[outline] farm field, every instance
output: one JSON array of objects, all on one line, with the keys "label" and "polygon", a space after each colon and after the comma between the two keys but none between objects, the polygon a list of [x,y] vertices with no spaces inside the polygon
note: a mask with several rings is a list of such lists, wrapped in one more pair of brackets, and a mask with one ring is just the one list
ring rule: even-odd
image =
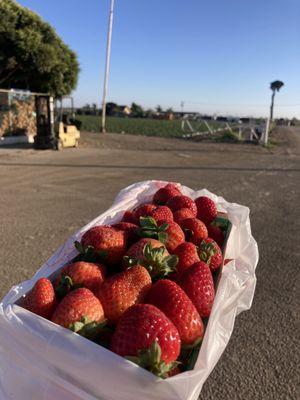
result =
[{"label": "farm field", "polygon": [[[107,117],[107,131],[114,133],[123,133],[139,135],[169,137],[181,137],[184,133],[189,133],[188,129],[182,132],[181,125],[181,119],[171,121],[141,118],[131,118]],[[76,115],[76,118],[82,122],[81,130],[91,132],[100,132],[101,122],[101,116],[87,115]],[[193,122],[193,126],[198,128],[202,131],[206,131],[207,129],[204,125],[199,122]],[[219,122],[210,122],[210,126],[219,126]]]}]

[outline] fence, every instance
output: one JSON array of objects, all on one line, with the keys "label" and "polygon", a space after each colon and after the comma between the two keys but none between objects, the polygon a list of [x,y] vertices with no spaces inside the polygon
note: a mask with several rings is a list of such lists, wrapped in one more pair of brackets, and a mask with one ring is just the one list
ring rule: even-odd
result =
[{"label": "fence", "polygon": [[260,143],[266,145],[268,142],[269,124],[269,119],[262,119],[258,120],[254,119],[229,120],[223,119],[218,120],[204,118],[200,115],[195,115],[191,116],[187,114],[183,116],[181,126],[182,131],[185,132],[182,137],[189,138],[196,138],[215,137],[216,139],[221,138],[222,135],[228,135],[228,138],[238,141],[247,141]]}]

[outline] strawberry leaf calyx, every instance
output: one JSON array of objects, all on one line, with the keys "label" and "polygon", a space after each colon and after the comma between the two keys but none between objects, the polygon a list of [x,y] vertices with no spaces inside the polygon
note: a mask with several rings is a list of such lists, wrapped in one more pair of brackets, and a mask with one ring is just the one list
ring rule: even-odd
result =
[{"label": "strawberry leaf calyx", "polygon": [[200,248],[198,249],[198,253],[200,260],[208,264],[210,263],[211,259],[216,253],[217,251],[213,243],[207,243],[203,240],[200,245]]},{"label": "strawberry leaf calyx", "polygon": [[169,226],[167,223],[163,223],[162,225],[158,226],[158,225],[154,218],[150,217],[140,217],[140,227],[138,231],[138,234],[142,237],[151,238],[156,239],[165,244],[168,238],[168,235],[166,231],[167,230]]},{"label": "strawberry leaf calyx", "polygon": [[125,356],[126,359],[135,363],[141,367],[146,369],[155,375],[159,377],[164,379],[168,377],[168,373],[173,369],[180,363],[176,362],[172,362],[168,364],[161,360],[161,348],[157,341],[154,341],[148,349],[138,350],[138,356]]},{"label": "strawberry leaf calyx", "polygon": [[96,250],[93,246],[89,245],[88,246],[84,246],[78,241],[74,241],[74,245],[79,254],[72,260],[73,262],[80,261],[93,262],[91,263],[104,262],[107,256],[107,252],[106,252],[102,250]]},{"label": "strawberry leaf calyx", "polygon": [[60,280],[55,290],[56,295],[59,300],[66,296],[67,293],[71,291],[74,287],[73,281],[70,276],[66,275],[63,275]]},{"label": "strawberry leaf calyx", "polygon": [[82,287],[84,286],[80,283],[75,284],[70,276],[66,275],[63,274],[55,290],[56,295],[59,300],[60,300],[64,297],[72,290],[74,290]]},{"label": "strawberry leaf calyx", "polygon": [[144,255],[144,259],[140,261],[141,265],[142,265],[146,268],[153,279],[163,278],[176,271],[176,267],[178,263],[178,255],[171,255],[165,256],[165,252],[166,250],[164,246],[152,248],[151,243],[147,243],[145,246],[143,251]]},{"label": "strawberry leaf calyx", "polygon": [[106,320],[100,322],[92,321],[87,317],[83,316],[80,320],[73,323],[69,326],[69,329],[78,334],[82,336],[91,340],[94,340],[97,336],[100,333],[105,329],[107,322]]}]

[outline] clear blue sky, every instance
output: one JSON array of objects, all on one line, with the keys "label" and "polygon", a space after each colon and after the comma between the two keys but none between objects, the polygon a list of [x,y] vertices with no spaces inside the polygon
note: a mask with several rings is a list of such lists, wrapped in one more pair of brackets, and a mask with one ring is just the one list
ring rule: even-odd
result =
[{"label": "clear blue sky", "polygon": [[[130,104],[133,100],[147,107],[164,106],[180,110],[180,102],[185,100],[185,109],[203,112],[217,112],[225,114],[267,115],[271,92],[268,87],[270,81],[278,79],[286,82],[276,100],[275,116],[300,116],[300,0],[116,0],[111,63],[111,70],[108,99],[123,104]],[[78,54],[81,67],[79,82],[74,94],[76,105],[95,102],[99,104],[102,95],[109,0],[19,0],[21,4],[34,10],[53,26],[66,43]]]}]

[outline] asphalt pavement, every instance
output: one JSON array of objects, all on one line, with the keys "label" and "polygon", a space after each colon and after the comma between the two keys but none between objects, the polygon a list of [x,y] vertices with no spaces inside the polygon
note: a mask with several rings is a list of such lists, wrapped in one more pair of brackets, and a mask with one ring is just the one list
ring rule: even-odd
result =
[{"label": "asphalt pavement", "polygon": [[194,189],[206,188],[230,201],[246,205],[251,208],[251,221],[253,234],[258,243],[260,256],[257,272],[258,281],[253,305],[250,311],[243,313],[237,317],[233,335],[226,350],[203,388],[200,400],[230,400],[234,399],[253,400],[296,400],[300,398],[299,385],[300,346],[299,339],[299,298],[300,294],[299,259],[299,237],[300,139],[300,129],[281,128],[276,137],[278,144],[268,149],[253,145],[240,145],[193,142],[175,139],[148,138],[123,135],[82,134],[81,148],[61,151],[35,151],[31,149],[0,149],[0,297],[13,285],[29,278],[70,235],[109,207],[119,190],[134,182],[151,179],[162,179],[180,182]]}]

